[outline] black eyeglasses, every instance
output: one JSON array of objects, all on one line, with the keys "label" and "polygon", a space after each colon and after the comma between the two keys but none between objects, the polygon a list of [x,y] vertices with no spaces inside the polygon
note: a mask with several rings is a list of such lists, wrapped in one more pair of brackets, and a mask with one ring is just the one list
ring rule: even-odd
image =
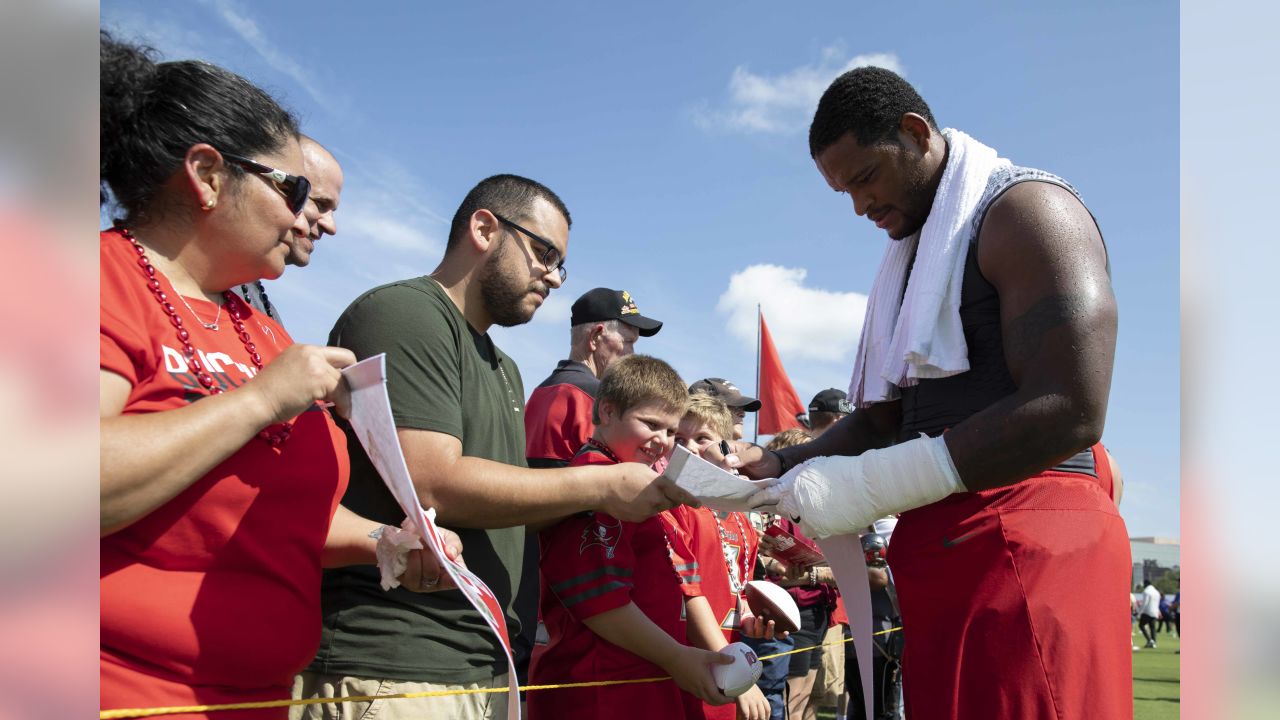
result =
[{"label": "black eyeglasses", "polygon": [[562,283],[567,277],[567,270],[564,265],[564,260],[561,256],[559,249],[551,242],[500,215],[493,213],[499,221],[522,233],[543,247],[543,251],[540,261],[548,271],[556,271]]},{"label": "black eyeglasses", "polygon": [[241,156],[222,152],[224,158],[266,178],[285,197],[288,207],[296,217],[304,208],[310,193],[311,185],[309,181],[305,176],[291,175]]}]

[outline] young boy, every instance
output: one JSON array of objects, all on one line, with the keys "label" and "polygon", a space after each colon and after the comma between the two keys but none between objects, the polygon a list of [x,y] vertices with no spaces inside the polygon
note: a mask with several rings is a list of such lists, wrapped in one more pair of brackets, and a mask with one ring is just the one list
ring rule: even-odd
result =
[{"label": "young boy", "polygon": [[[579,513],[541,532],[541,614],[549,635],[548,643],[535,649],[529,677],[535,685],[672,676],[673,680],[598,687],[530,691],[526,705],[531,719],[647,717],[683,719],[682,689],[714,704],[731,702],[715,686],[710,666],[733,662],[729,656],[684,645],[680,619],[682,595],[672,556],[687,553],[679,536],[668,532],[656,515],[640,523],[623,522],[603,513]],[[571,462],[571,466],[636,462],[651,465],[671,452],[675,431],[689,398],[679,375],[664,361],[639,354],[615,360],[602,378],[593,412],[596,431]]]},{"label": "young boy", "polygon": [[[725,513],[709,509],[681,506],[662,513],[664,521],[682,535],[691,555],[680,559],[685,599],[686,639],[693,646],[716,651],[738,639],[745,602],[742,595],[746,581],[751,579],[759,544],[758,537],[747,515],[737,512]],[[688,408],[676,431],[676,443],[695,453],[733,437],[733,415],[722,399],[696,392],[690,398]],[[685,695],[685,714],[687,718],[733,720],[738,715],[749,720],[767,720],[771,714],[769,702],[758,687],[753,687],[735,700],[737,705],[711,706],[690,695]]]}]

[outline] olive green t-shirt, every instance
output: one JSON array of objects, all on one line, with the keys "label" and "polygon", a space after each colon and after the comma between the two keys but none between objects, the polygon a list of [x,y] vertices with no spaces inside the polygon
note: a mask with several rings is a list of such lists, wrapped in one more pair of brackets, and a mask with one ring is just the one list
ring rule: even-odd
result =
[{"label": "olive green t-shirt", "polygon": [[[447,433],[461,440],[463,455],[524,467],[523,390],[517,365],[494,345],[488,335],[476,332],[437,283],[426,276],[374,288],[353,302],[336,322],[328,343],[351,349],[360,360],[385,351],[390,401],[396,427]],[[508,672],[501,646],[485,622],[459,590],[420,594],[401,589],[382,591],[376,566],[356,566],[325,571],[322,586],[323,631],[318,655],[309,669],[319,673],[422,682],[468,683]],[[521,631],[511,601],[520,582],[525,541],[524,527],[489,530],[452,528],[462,539],[466,564],[490,587],[505,608],[511,638]],[[397,527],[405,516],[348,427],[351,479],[342,504],[359,515]]]}]

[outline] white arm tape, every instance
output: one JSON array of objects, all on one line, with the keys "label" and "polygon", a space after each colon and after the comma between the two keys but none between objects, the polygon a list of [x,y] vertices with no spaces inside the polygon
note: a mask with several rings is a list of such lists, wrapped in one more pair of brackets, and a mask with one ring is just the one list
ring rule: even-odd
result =
[{"label": "white arm tape", "polygon": [[923,437],[887,448],[869,451],[855,457],[837,456],[816,458],[794,469],[794,481],[789,493],[784,493],[778,505],[780,511],[799,518],[804,532],[814,538],[862,532],[877,519],[929,504],[964,489],[942,437],[933,438]]}]

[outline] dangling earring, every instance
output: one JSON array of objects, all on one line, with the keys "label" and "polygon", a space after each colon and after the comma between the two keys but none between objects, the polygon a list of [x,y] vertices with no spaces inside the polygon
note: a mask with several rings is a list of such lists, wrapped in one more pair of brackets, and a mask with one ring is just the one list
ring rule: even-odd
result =
[{"label": "dangling earring", "polygon": [[206,211],[212,210],[216,205],[216,199],[209,199],[201,205],[202,209]]}]

